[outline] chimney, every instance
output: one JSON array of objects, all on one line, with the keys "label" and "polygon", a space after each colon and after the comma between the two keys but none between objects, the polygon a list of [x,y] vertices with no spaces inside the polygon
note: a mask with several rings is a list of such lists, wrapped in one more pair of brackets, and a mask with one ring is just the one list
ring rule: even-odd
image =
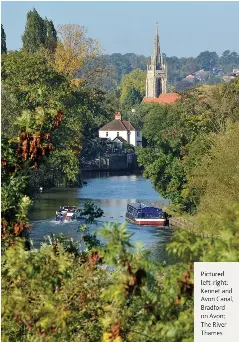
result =
[{"label": "chimney", "polygon": [[121,113],[120,112],[116,112],[115,116],[115,120],[121,120]]}]

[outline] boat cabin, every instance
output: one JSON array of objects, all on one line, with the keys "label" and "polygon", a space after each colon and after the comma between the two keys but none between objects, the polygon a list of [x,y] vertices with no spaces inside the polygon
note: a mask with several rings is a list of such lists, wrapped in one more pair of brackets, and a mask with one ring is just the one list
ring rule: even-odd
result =
[{"label": "boat cabin", "polygon": [[162,209],[150,206],[147,206],[141,203],[138,203],[134,205],[127,204],[127,213],[131,216],[135,218],[140,218],[144,219],[149,218],[157,218],[164,217],[164,213]]}]

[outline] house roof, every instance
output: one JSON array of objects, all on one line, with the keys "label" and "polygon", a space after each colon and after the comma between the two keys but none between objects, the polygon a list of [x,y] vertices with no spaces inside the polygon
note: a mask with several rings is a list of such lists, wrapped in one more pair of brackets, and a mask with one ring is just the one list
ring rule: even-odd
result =
[{"label": "house roof", "polygon": [[145,103],[157,103],[166,104],[170,104],[174,102],[181,97],[180,96],[178,93],[166,93],[164,94],[159,94],[161,95],[157,98],[144,98],[143,101]]},{"label": "house roof", "polygon": [[106,137],[101,137],[101,139],[100,137],[101,141],[105,142],[109,142],[112,140]]},{"label": "house roof", "polygon": [[134,131],[136,130],[134,126],[132,125],[130,121],[128,121],[122,120],[122,121],[124,125],[127,129],[127,130]]},{"label": "house roof", "polygon": [[130,128],[130,131],[134,131],[136,130],[132,124],[128,121],[122,120],[122,121],[118,119],[115,119],[105,125],[98,130],[101,131],[129,131]]},{"label": "house roof", "polygon": [[124,143],[125,142],[127,142],[123,137],[119,136],[115,138],[112,140],[114,141],[118,140]]}]

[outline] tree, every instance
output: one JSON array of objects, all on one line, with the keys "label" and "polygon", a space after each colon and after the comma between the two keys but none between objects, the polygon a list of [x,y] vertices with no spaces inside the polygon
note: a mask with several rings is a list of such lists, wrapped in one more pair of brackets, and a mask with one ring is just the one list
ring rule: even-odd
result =
[{"label": "tree", "polygon": [[168,80],[170,84],[174,84],[175,86],[176,81],[183,79],[180,76],[180,72],[181,66],[182,64],[180,59],[175,56],[172,57],[166,57],[167,68],[168,72]]},{"label": "tree", "polygon": [[[189,189],[198,189],[201,193],[199,212],[203,215],[212,215],[214,219],[210,226],[216,229],[220,227],[223,228],[222,222],[225,222],[227,215],[227,227],[233,220],[233,213],[235,209],[234,204],[239,202],[239,195],[237,190],[239,187],[239,175],[237,171],[239,166],[239,146],[238,142],[239,126],[239,122],[232,123],[228,123],[225,130],[218,134],[211,137],[210,142],[211,145],[210,154],[203,154],[199,164],[192,171],[192,176],[189,182]],[[218,215],[220,208],[223,208],[222,213]],[[223,215],[225,218],[222,220]]]},{"label": "tree", "polygon": [[[22,50],[7,53],[2,60],[3,80],[3,90],[9,97],[7,106],[4,110],[4,124],[7,129],[3,134],[2,145],[2,208],[3,232],[2,236],[4,245],[12,243],[15,238],[24,234],[27,226],[26,217],[26,210],[29,205],[29,178],[33,169],[38,169],[44,161],[56,147],[61,148],[61,152],[65,149],[71,150],[65,153],[63,166],[66,177],[69,181],[74,182],[79,170],[78,156],[76,152],[80,147],[79,123],[72,117],[75,112],[75,93],[66,79],[49,66],[46,59],[39,53],[30,53]],[[59,127],[63,119],[63,112],[65,123],[61,139],[62,146],[58,142],[59,138],[56,129],[60,132]],[[14,112],[7,117],[10,111]],[[77,138],[77,149],[75,143]],[[63,171],[59,168],[59,172]]]},{"label": "tree", "polygon": [[142,98],[141,94],[139,90],[134,88],[129,88],[122,104],[122,107],[127,110],[131,109],[136,105],[141,103],[143,98]]},{"label": "tree", "polygon": [[210,76],[207,81],[206,84],[214,85],[217,84],[221,83],[221,79],[220,76],[216,75],[217,76]]},{"label": "tree", "polygon": [[[136,129],[141,130],[143,129],[144,121],[148,111],[148,106],[141,102],[140,104],[137,104],[132,107],[128,107],[130,108],[128,109],[123,110],[123,114],[126,119],[129,120]],[[134,109],[134,111],[131,110]]]},{"label": "tree", "polygon": [[7,52],[6,41],[6,36],[5,31],[2,24],[1,25],[1,53],[3,53]]},{"label": "tree", "polygon": [[209,70],[210,70],[218,64],[219,58],[216,52],[212,52],[206,51],[205,52],[201,52],[196,58],[196,60],[200,68],[208,71]]},{"label": "tree", "polygon": [[[133,92],[137,91],[141,96],[142,99],[145,96],[146,72],[139,69],[134,70],[128,74],[123,76],[121,83],[121,95],[120,100],[121,104],[123,104],[128,93],[129,89],[135,89]],[[136,96],[139,97],[139,95]]]},{"label": "tree", "polygon": [[[55,52],[55,59],[54,64],[55,68],[59,73],[63,74],[72,78],[76,77],[78,73],[82,72],[84,68],[92,62],[96,57],[100,55],[101,49],[99,42],[95,39],[89,38],[86,35],[87,32],[83,26],[77,25],[70,24],[66,25],[60,25],[57,30],[59,39]],[[90,68],[91,73],[92,71],[91,77],[94,76],[94,69]],[[85,80],[87,77],[86,73]]]},{"label": "tree", "polygon": [[192,57],[188,57],[190,58],[187,58],[184,66],[185,70],[186,73],[189,74],[195,73],[199,68],[198,63],[196,59]]},{"label": "tree", "polygon": [[195,85],[191,84],[193,83],[186,80],[181,80],[183,81],[178,82],[175,87],[175,90],[178,92],[183,91],[194,86]]},{"label": "tree", "polygon": [[50,108],[55,104],[60,107],[60,103],[64,102],[64,96],[66,101],[68,100],[63,90],[59,93],[59,87],[63,84],[67,90],[67,82],[64,76],[58,74],[49,64],[47,58],[40,52],[34,53],[30,53],[25,50],[21,50],[19,51],[14,51],[7,54],[2,61],[2,67],[3,83],[6,90],[10,90],[17,97],[19,108],[24,109],[35,110],[40,104],[44,105],[44,109]]},{"label": "tree", "polygon": [[154,186],[159,193],[166,198],[171,199],[178,209],[194,212],[199,204],[202,194],[198,187],[194,189],[189,185],[195,171],[199,165],[204,154],[209,154],[212,143],[211,136],[220,134],[226,130],[228,122],[236,123],[239,119],[238,98],[238,91],[239,79],[237,79],[227,84],[222,84],[215,86],[202,86],[197,88],[193,88],[188,92],[181,95],[181,99],[176,103],[169,106],[163,105],[151,105],[144,119],[143,135],[147,140],[147,148],[138,151],[138,160],[144,167],[146,176],[150,178]]},{"label": "tree", "polygon": [[[14,130],[16,138],[20,128],[29,132],[40,131],[45,127],[48,129],[56,113],[53,108],[59,108],[64,114],[64,123],[58,128],[57,133],[51,131],[51,140],[55,150],[49,157],[41,162],[40,167],[36,170],[30,170],[29,189],[30,194],[40,187],[80,184],[79,155],[83,149],[85,154],[91,142],[98,134],[98,129],[110,120],[117,104],[117,100],[114,94],[106,94],[100,90],[75,86],[69,79],[55,70],[42,51],[32,54],[23,50],[18,52],[11,52],[3,58],[3,66],[2,70],[4,91],[9,97],[5,96],[3,100],[6,101],[6,107],[3,111],[4,117],[4,125],[7,129],[9,133]],[[9,116],[9,110],[14,110],[13,114]],[[16,110],[12,106],[16,104]]]},{"label": "tree", "polygon": [[45,46],[46,42],[46,38],[47,34],[46,33],[46,26],[44,21],[38,13],[34,7],[33,11],[29,11],[27,14],[27,20],[24,33],[22,36],[23,45],[23,49],[27,51],[28,52],[33,53],[37,51],[41,46]]},{"label": "tree", "polygon": [[235,52],[230,52],[230,50],[225,50],[227,51],[224,51],[220,58],[220,65],[223,69],[224,72],[232,72],[232,69],[236,67],[239,67],[239,55]]},{"label": "tree", "polygon": [[46,37],[45,46],[51,53],[55,52],[56,47],[57,43],[57,33],[56,31],[53,23],[52,20],[48,20],[47,17],[44,22],[46,27]]},{"label": "tree", "polygon": [[230,50],[227,50],[223,52],[220,58],[220,63],[224,66],[228,65],[229,63],[230,65]]},{"label": "tree", "polygon": [[17,100],[15,95],[9,90],[6,90],[6,87],[2,86],[1,93],[1,125],[2,133],[6,134],[10,139],[16,136],[18,132],[18,127],[17,129],[16,121],[19,116],[21,112],[21,109],[19,108],[19,104]]}]

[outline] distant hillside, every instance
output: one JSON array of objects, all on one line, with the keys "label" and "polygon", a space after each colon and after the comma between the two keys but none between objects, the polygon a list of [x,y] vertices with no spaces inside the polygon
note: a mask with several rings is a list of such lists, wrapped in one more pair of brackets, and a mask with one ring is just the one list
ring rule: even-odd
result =
[{"label": "distant hillside", "polygon": [[[169,86],[175,86],[180,82],[182,82],[185,77],[198,71],[203,69],[209,75],[201,81],[212,84],[221,82],[223,74],[232,72],[233,68],[239,68],[239,57],[238,53],[227,50],[220,56],[215,52],[206,51],[201,53],[195,58],[191,57],[183,58],[185,57],[179,58],[175,56],[171,57],[164,56],[166,59],[168,67],[168,82]],[[107,89],[117,88],[119,85],[123,75],[129,73],[134,69],[139,68],[146,71],[146,66],[150,59],[150,57],[146,57],[141,55],[137,55],[133,53],[128,53],[123,55],[119,53],[115,53],[111,55],[103,55],[102,58],[106,67],[110,69],[110,76],[105,81],[105,85]]]},{"label": "distant hillside", "polygon": [[133,70],[137,68],[141,69],[142,70],[146,70],[146,66],[150,58],[151,57],[146,57],[141,55],[137,55],[133,53],[128,53],[123,55],[119,53],[115,53],[111,55],[103,55],[102,57],[105,67],[106,67],[110,69],[110,77],[108,77],[105,81],[105,85],[108,89],[119,86],[120,83],[123,75],[129,73]]}]

